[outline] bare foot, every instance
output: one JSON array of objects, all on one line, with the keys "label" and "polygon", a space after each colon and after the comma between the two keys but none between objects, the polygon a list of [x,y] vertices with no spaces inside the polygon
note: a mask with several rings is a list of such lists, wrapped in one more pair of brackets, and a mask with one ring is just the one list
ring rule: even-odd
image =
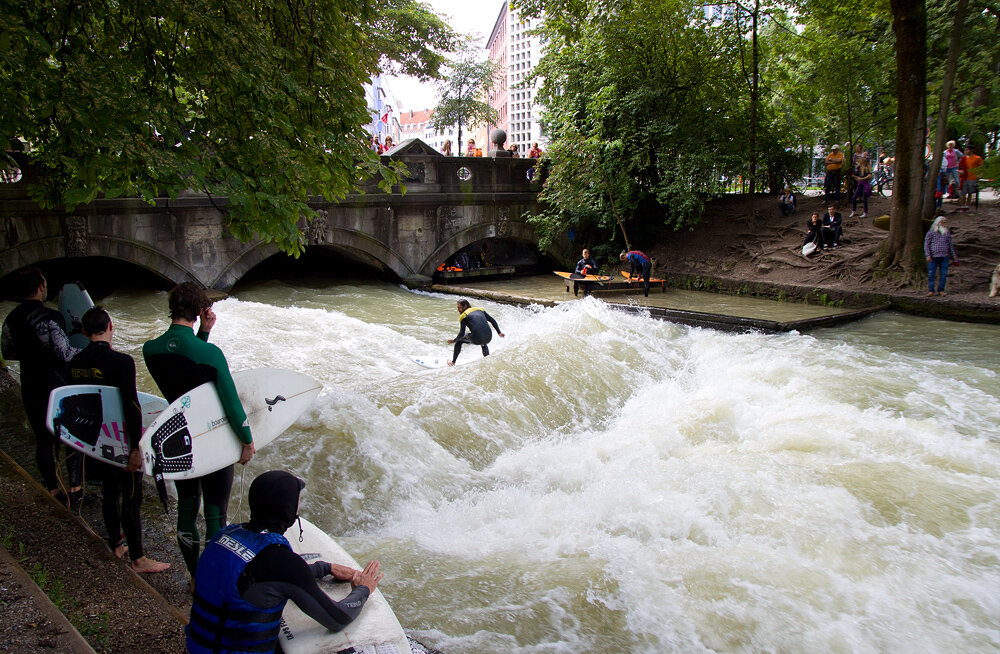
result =
[{"label": "bare foot", "polygon": [[447,364],[447,366],[454,366],[455,364],[455,362],[453,361],[448,361]]},{"label": "bare foot", "polygon": [[124,557],[127,553],[128,549],[126,544],[123,543],[118,545],[113,549],[113,553],[116,558],[120,559]]},{"label": "bare foot", "polygon": [[131,562],[131,568],[137,573],[157,573],[162,572],[170,568],[170,564],[153,560],[144,556]]}]

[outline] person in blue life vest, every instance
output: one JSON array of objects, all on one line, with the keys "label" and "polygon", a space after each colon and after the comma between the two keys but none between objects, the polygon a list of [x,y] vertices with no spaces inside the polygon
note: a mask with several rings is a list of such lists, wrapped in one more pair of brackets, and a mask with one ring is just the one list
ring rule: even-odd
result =
[{"label": "person in blue life vest", "polygon": [[494,318],[481,308],[473,308],[467,300],[461,299],[456,304],[459,314],[460,330],[456,338],[447,340],[447,344],[454,344],[453,359],[446,364],[452,367],[457,360],[463,344],[467,343],[481,345],[482,351],[484,357],[489,355],[488,343],[492,340],[492,333],[490,329],[490,324],[495,329],[501,338],[505,337]]},{"label": "person in blue life vest", "polygon": [[644,279],[644,296],[648,297],[650,286],[650,277],[652,265],[652,260],[640,251],[635,250],[625,251],[620,252],[620,260],[629,264],[629,282],[632,283],[633,277]]},{"label": "person in blue life vest", "polygon": [[[340,631],[356,618],[383,576],[378,561],[371,561],[361,570],[321,561],[309,564],[292,550],[284,534],[298,519],[299,496],[306,483],[286,471],[275,470],[264,473],[252,481],[248,495],[250,522],[229,525],[217,533],[203,550],[196,573],[194,595],[189,624],[185,629],[187,647],[190,654],[262,652],[275,652],[278,645],[282,612],[288,600],[292,600],[302,611],[333,632]],[[328,576],[352,584],[352,590],[344,600],[334,601],[318,587],[316,580]]]}]

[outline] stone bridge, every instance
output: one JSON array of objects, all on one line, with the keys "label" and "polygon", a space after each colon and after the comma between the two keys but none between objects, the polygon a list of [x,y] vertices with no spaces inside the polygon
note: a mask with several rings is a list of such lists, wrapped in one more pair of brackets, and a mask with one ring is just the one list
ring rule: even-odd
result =
[{"label": "stone bridge", "polygon": [[[325,248],[392,274],[408,286],[427,285],[437,266],[462,248],[489,238],[515,242],[535,248],[538,239],[522,215],[537,208],[538,179],[529,180],[534,159],[445,157],[417,139],[401,143],[387,158],[404,162],[406,194],[381,192],[374,183],[336,203],[318,197],[311,204],[320,214],[315,221],[301,225],[307,236],[307,250]],[[161,197],[152,206],[139,199],[99,199],[70,213],[42,209],[28,197],[26,187],[35,173],[25,164],[16,182],[8,178],[0,187],[0,278],[28,265],[69,258],[104,257],[125,261],[147,270],[172,283],[190,280],[227,293],[242,276],[264,260],[280,253],[276,245],[260,241],[240,242],[227,231],[225,214],[218,209],[226,200],[192,192],[173,199]]]}]

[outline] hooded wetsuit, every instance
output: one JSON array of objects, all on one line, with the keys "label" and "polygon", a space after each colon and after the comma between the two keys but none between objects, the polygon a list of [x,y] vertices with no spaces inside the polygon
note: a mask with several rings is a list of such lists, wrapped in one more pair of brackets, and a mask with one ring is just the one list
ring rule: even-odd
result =
[{"label": "hooded wetsuit", "polygon": [[[252,439],[245,411],[239,399],[226,359],[218,347],[207,342],[208,332],[200,331],[196,337],[193,328],[173,323],[162,336],[144,343],[143,354],[148,370],[167,401],[172,402],[203,383],[214,382],[227,418],[243,444],[251,443]],[[201,542],[196,523],[196,515],[203,495],[207,540],[227,523],[227,510],[234,473],[233,465],[229,465],[216,472],[197,478],[174,481],[178,493],[177,513],[177,540],[188,569],[193,577],[197,566]]]},{"label": "hooded wetsuit", "polygon": [[206,547],[195,578],[195,594],[187,636],[188,650],[194,654],[234,651],[273,651],[279,637],[278,627],[284,606],[289,599],[308,615],[331,631],[340,631],[358,616],[370,593],[368,586],[359,585],[342,601],[333,601],[318,587],[316,580],[330,574],[330,564],[322,561],[309,564],[291,550],[283,534],[297,520],[298,496],[305,483],[285,471],[269,471],[256,478],[249,491],[251,518],[248,523],[231,525],[218,533]]},{"label": "hooded wetsuit", "polygon": [[[487,344],[492,340],[492,333],[490,325],[500,334],[500,329],[496,321],[484,310],[480,308],[468,308],[459,316],[460,330],[454,341],[453,361],[457,361],[463,344],[468,343],[482,346],[482,352],[484,357],[489,355],[489,350]],[[469,334],[465,335],[468,328]]]}]

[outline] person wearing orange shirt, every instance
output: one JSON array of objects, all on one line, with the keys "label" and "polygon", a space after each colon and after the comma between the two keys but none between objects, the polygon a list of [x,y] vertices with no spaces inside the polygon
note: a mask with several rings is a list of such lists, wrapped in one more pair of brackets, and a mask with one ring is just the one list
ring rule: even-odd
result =
[{"label": "person wearing orange shirt", "polygon": [[844,162],[844,155],[840,150],[838,145],[834,144],[826,158],[826,162],[827,170],[824,185],[824,203],[829,205],[832,197],[838,205],[840,200],[842,173],[842,169]]},{"label": "person wearing orange shirt", "polygon": [[976,154],[973,146],[967,146],[965,150],[966,154],[959,163],[959,171],[964,179],[961,190],[960,211],[968,211],[970,207],[970,201],[972,196],[978,193],[978,168],[982,165],[983,161],[981,157]]}]

